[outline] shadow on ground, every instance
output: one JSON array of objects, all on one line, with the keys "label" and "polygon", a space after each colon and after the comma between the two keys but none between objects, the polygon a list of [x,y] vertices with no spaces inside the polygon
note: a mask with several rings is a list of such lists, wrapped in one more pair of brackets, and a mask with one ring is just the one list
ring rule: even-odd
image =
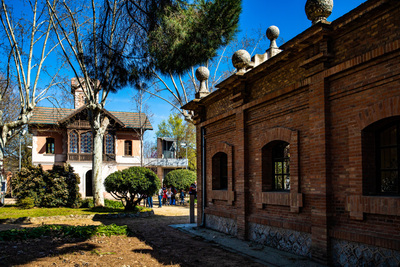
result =
[{"label": "shadow on ground", "polygon": [[[86,224],[96,224],[100,223],[107,224],[128,225],[131,234],[127,237],[114,236],[110,237],[95,237],[85,240],[46,237],[16,242],[0,242],[0,266],[24,265],[31,266],[32,264],[42,266],[91,266],[95,265],[110,266],[136,265],[157,266],[216,266],[264,266],[244,256],[225,250],[215,243],[207,241],[201,238],[192,236],[170,227],[171,224],[184,224],[189,222],[189,215],[181,215],[184,207],[176,207],[178,213],[171,209],[163,209],[163,215],[154,215],[149,217],[137,218],[104,219],[100,216],[95,217],[91,222],[82,222]],[[26,224],[20,224],[13,227],[14,228],[33,226]],[[59,224],[70,224],[65,221]],[[78,224],[75,220],[74,225]]]}]

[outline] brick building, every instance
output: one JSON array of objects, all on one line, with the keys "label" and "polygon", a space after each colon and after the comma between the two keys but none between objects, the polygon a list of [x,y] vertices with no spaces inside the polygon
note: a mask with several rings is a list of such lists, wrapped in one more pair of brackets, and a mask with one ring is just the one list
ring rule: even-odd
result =
[{"label": "brick building", "polygon": [[[182,108],[194,111],[197,130],[198,162],[198,224],[236,236],[309,257],[315,260],[336,265],[384,264],[397,267],[400,263],[400,130],[400,1],[388,0],[370,0],[331,23],[319,15],[312,16],[312,6],[308,8],[308,16],[313,22],[312,26],[278,48],[274,42],[280,32],[272,26],[267,33],[272,45],[264,55],[257,55],[251,60],[244,50],[236,52],[232,60],[238,71],[217,86],[219,89],[210,94],[203,87],[194,100]],[[206,70],[202,69],[196,73],[199,80],[204,81],[208,76]]]}]

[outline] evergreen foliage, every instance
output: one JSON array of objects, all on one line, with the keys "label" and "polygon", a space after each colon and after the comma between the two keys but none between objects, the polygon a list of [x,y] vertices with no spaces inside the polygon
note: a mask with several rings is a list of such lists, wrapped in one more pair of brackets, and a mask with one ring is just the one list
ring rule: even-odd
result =
[{"label": "evergreen foliage", "polygon": [[34,199],[33,199],[30,197],[24,197],[26,198],[18,199],[17,202],[17,206],[22,209],[30,209],[34,207],[35,206]]},{"label": "evergreen foliage", "polygon": [[22,168],[21,170],[12,181],[16,198],[20,202],[26,198],[32,198],[36,207],[77,207],[80,205],[81,197],[78,185],[80,181],[79,176],[73,172],[73,168],[69,165],[60,166],[54,165],[52,170],[48,171],[43,170],[42,166],[31,166]]},{"label": "evergreen foliage", "polygon": [[178,190],[182,190],[182,189],[186,191],[189,189],[190,185],[196,181],[196,173],[192,171],[184,169],[180,169],[169,172],[164,179],[163,183],[167,185],[168,186],[172,186],[176,188]]},{"label": "evergreen foliage", "polygon": [[118,200],[121,200],[125,207],[125,210],[128,211],[134,210],[135,207],[144,196],[151,196],[155,194],[161,186],[159,179],[156,174],[152,171],[146,168],[142,167],[133,167],[126,169],[112,173],[105,179],[104,184],[106,191],[110,193],[112,196]]},{"label": "evergreen foliage", "polygon": [[197,0],[190,4],[185,1],[175,1],[170,5],[159,11],[159,24],[148,34],[148,45],[150,54],[155,62],[155,69],[163,74],[183,74],[193,66],[203,63],[216,55],[216,51],[222,46],[227,45],[234,37],[237,31],[239,18],[241,11],[241,0]]}]

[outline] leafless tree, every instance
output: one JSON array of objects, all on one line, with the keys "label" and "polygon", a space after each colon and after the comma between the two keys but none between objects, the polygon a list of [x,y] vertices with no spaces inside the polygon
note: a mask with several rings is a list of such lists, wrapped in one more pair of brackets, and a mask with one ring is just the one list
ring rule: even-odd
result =
[{"label": "leafless tree", "polygon": [[[199,84],[195,77],[195,70],[196,66],[192,66],[191,71],[184,75],[178,75],[174,76],[171,72],[168,76],[162,76],[154,69],[150,70],[153,76],[152,83],[144,90],[151,95],[169,103],[173,109],[181,114],[190,123],[194,114],[186,110],[182,110],[181,107],[191,101],[195,93],[199,92]],[[264,53],[263,49],[267,49],[266,44],[266,37],[260,28],[246,35],[243,38],[234,40],[227,46],[219,50],[219,54],[214,58],[207,61],[204,65],[210,69],[210,76],[207,85],[210,91],[215,90],[215,86],[220,82],[234,73],[235,71],[231,62],[231,57],[236,50],[245,49],[252,55],[258,52],[260,53]],[[163,93],[167,92],[166,97]]]},{"label": "leafless tree", "polygon": [[[3,36],[5,43],[1,48],[3,53],[6,57],[4,76],[1,77],[0,98],[1,107],[0,114],[0,169],[2,169],[3,159],[6,145],[8,141],[16,135],[29,120],[33,114],[33,110],[40,101],[48,97],[46,95],[49,89],[57,85],[56,79],[58,72],[53,72],[48,78],[44,86],[42,78],[43,74],[47,74],[45,62],[59,44],[52,41],[52,28],[47,11],[47,6],[38,0],[26,1],[26,14],[20,14],[18,9],[14,9],[7,4],[5,0],[1,0],[0,15],[0,19]],[[9,97],[14,94],[18,95],[18,101],[14,107],[19,109],[17,115],[7,109],[12,108],[7,102]],[[21,4],[18,1],[9,4]]]},{"label": "leafless tree", "polygon": [[[135,130],[139,136],[140,142],[140,162],[142,168],[144,165],[144,155],[145,157],[144,148],[144,136],[148,123],[151,122],[153,115],[147,103],[146,103],[149,99],[151,96],[149,97],[142,88],[138,89],[136,93],[132,98],[133,102],[135,106],[134,108],[137,113],[138,113],[139,117],[139,127]],[[138,85],[140,88],[140,83],[138,83]]]},{"label": "leafless tree", "polygon": [[108,117],[104,115],[103,111],[108,94],[126,85],[134,73],[128,72],[129,66],[125,57],[130,38],[134,33],[127,27],[124,14],[124,0],[104,0],[100,5],[94,0],[87,7],[85,1],[70,3],[63,1],[55,0],[55,5],[50,4],[50,0],[47,1],[53,27],[66,60],[72,69],[85,95],[88,114],[93,136],[93,160],[92,164],[94,201],[95,207],[104,206],[102,171],[102,140],[109,123]]}]

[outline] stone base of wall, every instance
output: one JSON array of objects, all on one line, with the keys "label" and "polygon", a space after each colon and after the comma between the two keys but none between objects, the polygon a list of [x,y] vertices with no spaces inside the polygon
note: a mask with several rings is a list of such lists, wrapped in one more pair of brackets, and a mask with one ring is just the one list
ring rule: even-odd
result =
[{"label": "stone base of wall", "polygon": [[205,217],[206,227],[214,230],[228,234],[233,236],[237,236],[237,225],[235,220],[228,218],[221,217],[209,214],[206,214]]},{"label": "stone base of wall", "polygon": [[250,240],[258,243],[284,251],[303,256],[309,257],[311,258],[310,248],[311,246],[311,234],[285,229],[278,228],[272,227],[266,225],[262,225],[254,223],[249,223],[249,229],[248,234]]},{"label": "stone base of wall", "polygon": [[379,247],[372,246],[359,243],[346,241],[344,240],[332,239],[332,258],[334,266],[396,266],[396,267],[400,266],[400,251],[396,251]]}]

